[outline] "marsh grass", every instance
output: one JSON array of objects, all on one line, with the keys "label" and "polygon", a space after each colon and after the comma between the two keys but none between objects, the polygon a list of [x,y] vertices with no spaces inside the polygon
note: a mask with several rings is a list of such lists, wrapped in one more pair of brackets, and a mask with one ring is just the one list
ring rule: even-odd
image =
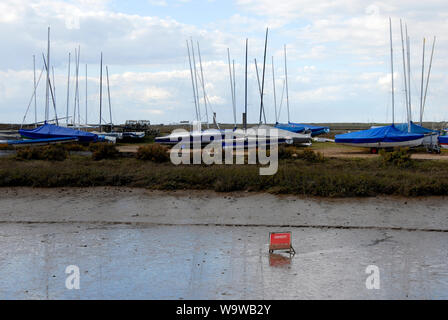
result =
[{"label": "marsh grass", "polygon": [[140,187],[158,190],[178,190],[182,189],[203,190],[211,190],[220,192],[241,191],[267,192],[281,194],[295,194],[326,197],[362,197],[382,195],[419,196],[440,195],[448,195],[448,167],[444,161],[413,160],[413,167],[385,166],[380,158],[360,159],[327,159],[323,162],[312,162],[302,159],[290,159],[280,160],[277,174],[270,176],[260,176],[258,165],[185,165],[175,166],[170,163],[157,163],[130,158],[106,159],[94,161],[88,157],[70,156],[66,161],[54,162],[38,160],[19,161],[12,159],[0,159],[0,187],[20,186],[41,187],[76,187],[117,186]]}]

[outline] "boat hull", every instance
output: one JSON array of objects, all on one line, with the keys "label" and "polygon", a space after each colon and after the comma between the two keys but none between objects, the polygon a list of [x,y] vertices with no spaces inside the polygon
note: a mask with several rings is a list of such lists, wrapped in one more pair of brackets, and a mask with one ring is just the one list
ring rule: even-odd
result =
[{"label": "boat hull", "polygon": [[24,147],[33,145],[34,146],[53,144],[68,143],[73,142],[77,142],[78,140],[77,138],[69,137],[65,137],[61,138],[55,138],[37,139],[15,140],[10,140],[6,141],[7,144],[16,147]]},{"label": "boat hull", "polygon": [[448,136],[439,136],[439,141],[440,147],[444,149],[448,149]]},{"label": "boat hull", "polygon": [[382,141],[367,143],[357,143],[339,142],[339,144],[350,146],[360,147],[367,148],[384,148],[405,147],[416,147],[422,145],[424,137],[419,139],[406,141],[396,142],[380,142]]},{"label": "boat hull", "polygon": [[[182,141],[192,143],[194,142],[199,143],[203,146],[209,144],[213,141],[219,140],[228,142],[233,140],[237,141],[241,139],[245,139],[254,140],[259,139],[269,141],[265,144],[274,144],[270,141],[276,139],[278,144],[308,145],[311,143],[311,134],[299,134],[265,126],[261,126],[257,127],[251,128],[246,131],[242,130],[230,130],[194,132],[174,134],[162,137],[157,137],[154,142],[167,145],[175,145]],[[275,132],[270,130],[275,129]]]}]

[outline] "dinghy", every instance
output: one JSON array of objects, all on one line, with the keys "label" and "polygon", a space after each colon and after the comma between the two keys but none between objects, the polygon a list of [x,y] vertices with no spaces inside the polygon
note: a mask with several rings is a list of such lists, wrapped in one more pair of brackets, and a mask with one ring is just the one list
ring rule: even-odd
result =
[{"label": "dinghy", "polygon": [[289,131],[297,133],[302,133],[311,132],[311,136],[314,137],[322,134],[329,133],[330,131],[329,127],[321,126],[316,126],[312,125],[295,123],[290,122],[286,124],[278,123],[274,126],[280,129]]},{"label": "dinghy", "polygon": [[94,142],[98,141],[98,135],[92,133],[59,126],[47,123],[37,128],[28,130],[29,129],[19,129],[19,132],[22,137],[29,139],[40,139],[63,138],[77,138],[79,142]]}]

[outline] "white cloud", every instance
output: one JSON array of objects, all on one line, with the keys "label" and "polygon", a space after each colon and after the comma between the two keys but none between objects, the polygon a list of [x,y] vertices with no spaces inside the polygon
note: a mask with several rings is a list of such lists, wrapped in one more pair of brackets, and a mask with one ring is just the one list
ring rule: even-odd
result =
[{"label": "white cloud", "polygon": [[[46,27],[51,24],[52,51],[51,60],[55,67],[58,108],[65,110],[66,71],[67,53],[81,44],[81,70],[83,75],[85,62],[89,64],[89,113],[93,119],[98,112],[98,68],[100,51],[104,51],[104,63],[109,66],[112,101],[114,118],[121,121],[148,117],[152,121],[169,122],[194,118],[194,106],[185,40],[191,36],[200,43],[208,97],[220,121],[233,121],[229,83],[226,50],[231,47],[232,59],[236,59],[237,103],[238,114],[242,111],[244,99],[244,40],[249,36],[249,120],[258,120],[259,96],[253,64],[254,57],[262,64],[265,26],[271,27],[267,57],[274,56],[276,69],[277,99],[280,100],[283,83],[283,43],[287,43],[291,113],[295,121],[355,121],[367,117],[385,122],[385,111],[390,103],[390,70],[388,16],[393,17],[394,26],[396,96],[398,108],[402,107],[401,53],[398,18],[403,17],[408,23],[412,44],[412,61],[413,95],[418,95],[421,54],[421,38],[435,33],[440,36],[436,49],[428,99],[427,115],[430,119],[448,113],[446,90],[448,79],[445,72],[448,62],[443,58],[448,52],[448,46],[442,37],[448,30],[448,13],[446,1],[429,0],[424,3],[416,0],[377,1],[345,0],[336,1],[320,0],[237,0],[237,9],[222,3],[215,5],[230,11],[214,21],[199,16],[193,23],[190,18],[143,15],[139,12],[124,13],[111,9],[108,1],[75,0],[71,1],[44,0],[26,1],[3,0],[0,4],[0,40],[5,50],[0,50],[0,109],[3,121],[20,121],[32,91],[32,54],[36,54],[39,69],[42,64],[41,52],[46,50]],[[273,100],[271,66],[268,58],[265,88],[265,103],[269,118],[273,121]],[[159,5],[157,10],[169,10],[183,2],[183,9],[194,4],[183,1],[148,0],[147,4]],[[38,94],[38,109],[42,108],[44,92],[40,88]],[[199,93],[202,105],[202,87]]]}]

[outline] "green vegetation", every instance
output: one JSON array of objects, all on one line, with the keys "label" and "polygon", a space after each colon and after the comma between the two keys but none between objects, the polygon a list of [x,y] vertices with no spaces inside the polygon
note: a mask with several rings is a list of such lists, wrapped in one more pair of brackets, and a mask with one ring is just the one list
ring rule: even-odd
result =
[{"label": "green vegetation", "polygon": [[319,162],[323,162],[326,160],[325,159],[322,153],[309,149],[305,149],[297,153],[297,158],[305,160],[308,162],[314,163]]},{"label": "green vegetation", "polygon": [[118,157],[119,153],[115,145],[114,144],[106,143],[90,143],[89,148],[92,153],[92,159],[98,161],[98,160],[109,159],[114,159]]},{"label": "green vegetation", "polygon": [[278,157],[280,160],[291,159],[301,159],[311,163],[318,162],[324,162],[325,160],[323,154],[319,152],[309,148],[297,148],[293,146],[279,146],[278,151]]},{"label": "green vegetation", "polygon": [[380,157],[383,165],[386,166],[390,165],[403,168],[408,168],[412,166],[413,165],[413,161],[411,158],[411,154],[408,148],[401,148],[403,149],[399,149],[389,152],[387,152],[383,149],[380,150]]},{"label": "green vegetation", "polygon": [[144,160],[148,160],[159,163],[167,162],[170,160],[169,153],[168,154],[169,149],[159,144],[148,144],[150,145],[141,146],[138,150],[136,155],[137,159]]},{"label": "green vegetation", "polygon": [[6,144],[0,144],[0,150],[14,150],[14,147],[10,145]]},{"label": "green vegetation", "polygon": [[27,147],[18,149],[15,157],[18,160],[36,160],[59,161],[63,161],[67,159],[68,153],[66,149],[60,144],[53,145],[49,145],[40,147]]},{"label": "green vegetation", "polygon": [[63,148],[68,151],[89,151],[89,145],[78,143],[65,143],[67,144],[62,144]]},{"label": "green vegetation", "polygon": [[[0,159],[0,187],[22,186],[39,187],[73,187],[118,186],[139,187],[162,190],[192,189],[203,190],[212,190],[220,192],[239,191],[250,191],[328,197],[350,197],[386,195],[417,196],[448,195],[448,164],[444,161],[412,160],[412,167],[399,165],[402,161],[391,160],[392,165],[381,157],[362,159],[335,159],[331,158],[321,161],[307,152],[308,156],[299,156],[280,160],[278,171],[274,176],[260,176],[258,165],[187,165],[175,166],[169,162],[164,163],[128,158],[106,159],[94,161],[89,157],[77,156],[70,156],[64,161],[46,161],[38,160],[18,161],[13,157]],[[51,152],[47,152],[46,157],[51,158]],[[311,157],[311,162],[307,157]]]}]

